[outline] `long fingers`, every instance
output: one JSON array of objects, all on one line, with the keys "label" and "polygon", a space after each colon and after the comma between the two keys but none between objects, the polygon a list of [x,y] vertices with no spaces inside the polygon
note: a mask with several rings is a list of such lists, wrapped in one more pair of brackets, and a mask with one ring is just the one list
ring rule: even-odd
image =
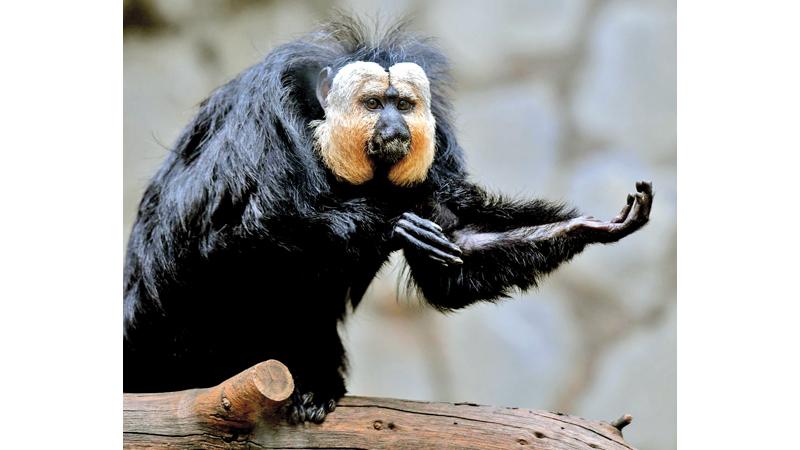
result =
[{"label": "long fingers", "polygon": [[636,183],[637,193],[636,195],[638,204],[639,202],[641,206],[640,214],[637,219],[646,223],[649,218],[654,195],[651,182],[640,181]]},{"label": "long fingers", "polygon": [[426,256],[430,259],[444,265],[464,263],[461,258],[462,252],[460,248],[446,237],[439,226],[433,222],[422,218],[411,213],[404,213],[394,228],[394,234],[397,238],[402,240],[406,249]]},{"label": "long fingers", "polygon": [[634,202],[629,212],[619,228],[620,237],[625,236],[639,229],[648,222],[652,204],[653,196],[652,183],[641,181],[636,183],[637,192],[634,196]]},{"label": "long fingers", "polygon": [[615,218],[610,221],[613,223],[622,223],[627,217],[633,205],[635,198],[632,194],[628,194],[626,201],[626,204]]},{"label": "long fingers", "polygon": [[451,264],[462,264],[463,262],[460,257],[448,252],[435,247],[411,235],[411,234],[401,227],[396,227],[395,233],[405,239],[405,241],[417,250],[427,254],[430,259],[440,262]]},{"label": "long fingers", "polygon": [[462,254],[461,249],[440,232],[436,233],[429,230],[415,225],[404,219],[402,219],[396,224],[400,227],[407,231],[415,237],[425,242],[430,243],[435,246],[458,255]]},{"label": "long fingers", "polygon": [[442,229],[439,225],[434,222],[420,217],[412,213],[406,212],[402,214],[402,219],[409,221],[420,227],[428,229],[434,232],[441,233]]}]

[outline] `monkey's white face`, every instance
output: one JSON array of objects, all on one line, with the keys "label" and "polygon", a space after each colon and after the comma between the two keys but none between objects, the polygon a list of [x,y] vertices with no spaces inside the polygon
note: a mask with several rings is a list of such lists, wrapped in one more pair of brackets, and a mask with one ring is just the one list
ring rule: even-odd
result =
[{"label": "monkey's white face", "polygon": [[341,68],[330,83],[330,87],[324,99],[325,120],[313,122],[316,145],[325,163],[338,178],[353,184],[362,184],[372,179],[379,164],[388,166],[388,179],[397,186],[411,186],[424,180],[433,161],[435,149],[435,120],[430,110],[431,102],[430,83],[423,69],[415,63],[398,63],[386,70],[377,63],[360,61],[349,64]]}]

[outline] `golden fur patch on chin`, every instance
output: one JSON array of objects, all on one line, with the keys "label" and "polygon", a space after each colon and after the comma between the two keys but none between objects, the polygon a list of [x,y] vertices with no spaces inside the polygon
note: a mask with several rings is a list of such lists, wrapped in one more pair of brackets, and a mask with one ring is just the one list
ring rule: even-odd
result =
[{"label": "golden fur patch on chin", "polygon": [[397,88],[401,94],[414,100],[418,103],[412,112],[404,116],[411,135],[411,148],[408,155],[392,167],[388,175],[390,181],[396,185],[405,187],[420,183],[426,179],[435,155],[435,120],[430,110],[430,104],[431,98],[429,81],[424,71],[419,65],[412,63],[398,63],[389,68],[390,83]]},{"label": "golden fur patch on chin", "polygon": [[392,167],[388,175],[389,180],[396,185],[406,187],[422,182],[426,179],[435,155],[435,120],[429,111],[427,114],[411,114],[406,121],[411,134],[411,148],[408,155]]}]

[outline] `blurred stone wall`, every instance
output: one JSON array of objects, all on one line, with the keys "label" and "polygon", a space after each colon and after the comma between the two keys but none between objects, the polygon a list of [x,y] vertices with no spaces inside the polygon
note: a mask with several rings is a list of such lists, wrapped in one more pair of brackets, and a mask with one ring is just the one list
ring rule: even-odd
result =
[{"label": "blurred stone wall", "polygon": [[676,447],[676,26],[675,1],[546,0],[490,2],[476,0],[400,1],[379,4],[367,1],[322,2],[142,0],[125,2],[124,77],[124,240],[128,234],[143,187],[200,101],[214,88],[258,60],[275,45],[306,32],[334,6],[369,15],[415,14],[415,28],[437,38],[452,60],[456,82],[455,108],[460,140],[475,178],[493,189],[512,194],[564,200],[599,218],[615,215],[638,179],[653,179],[657,194],[650,225],[614,246],[594,246],[555,273],[535,292],[521,293],[496,305],[477,305],[446,317],[423,307],[400,286],[397,265],[380,274],[362,305],[341,329],[351,361],[350,392],[359,394],[445,401],[463,401],[565,411],[583,416],[609,420],[630,412],[636,421],[624,432],[630,443],[645,450],[671,449]]}]

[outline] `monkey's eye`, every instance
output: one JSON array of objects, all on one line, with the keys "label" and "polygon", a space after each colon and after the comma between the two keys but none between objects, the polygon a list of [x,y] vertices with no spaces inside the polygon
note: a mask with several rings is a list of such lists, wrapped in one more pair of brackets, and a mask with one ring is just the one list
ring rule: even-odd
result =
[{"label": "monkey's eye", "polygon": [[366,100],[365,104],[368,109],[372,110],[376,110],[382,108],[382,105],[379,99],[373,97]]},{"label": "monkey's eye", "polygon": [[397,103],[397,109],[402,111],[406,111],[411,109],[413,105],[410,101],[404,99],[400,99]]}]

